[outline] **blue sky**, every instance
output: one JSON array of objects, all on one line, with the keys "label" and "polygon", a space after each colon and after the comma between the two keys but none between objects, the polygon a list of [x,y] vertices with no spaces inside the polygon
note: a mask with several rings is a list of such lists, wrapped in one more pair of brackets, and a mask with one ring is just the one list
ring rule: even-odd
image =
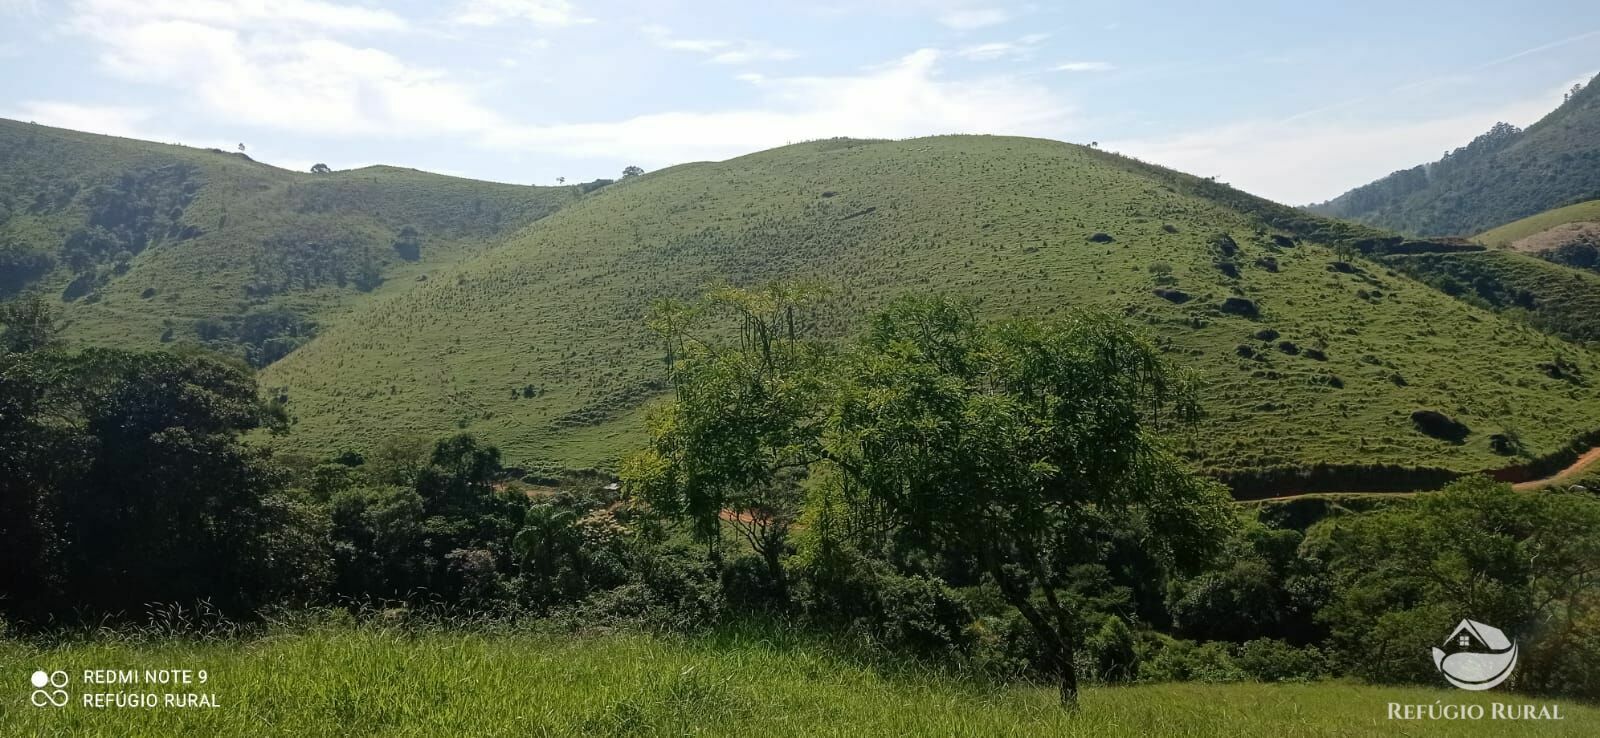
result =
[{"label": "blue sky", "polygon": [[0,117],[199,146],[246,146],[256,158],[299,170],[321,161],[339,169],[382,162],[498,181],[545,184],[614,175],[629,163],[652,169],[680,162],[724,158],[794,141],[838,135],[900,137],[950,132],[1022,134],[1088,143],[1209,176],[1288,203],[1322,200],[1396,169],[1434,158],[1502,120],[1526,126],[1560,102],[1563,89],[1600,71],[1600,2],[1232,2],[1217,10],[1187,2],[1037,3],[994,0],[879,0],[875,2],[617,2],[598,0],[443,0],[381,3],[368,0],[0,0]]}]

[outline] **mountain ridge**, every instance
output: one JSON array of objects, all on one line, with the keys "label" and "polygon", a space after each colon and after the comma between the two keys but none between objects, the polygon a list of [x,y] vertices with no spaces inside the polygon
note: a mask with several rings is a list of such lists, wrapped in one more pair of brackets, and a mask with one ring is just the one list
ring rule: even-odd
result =
[{"label": "mountain ridge", "polygon": [[1562,104],[1524,130],[1503,122],[1437,161],[1400,170],[1324,202],[1306,206],[1310,211],[1332,217],[1344,218],[1402,232],[1426,236],[1468,235],[1553,208],[1600,197],[1600,87],[1595,79],[1569,93]]}]

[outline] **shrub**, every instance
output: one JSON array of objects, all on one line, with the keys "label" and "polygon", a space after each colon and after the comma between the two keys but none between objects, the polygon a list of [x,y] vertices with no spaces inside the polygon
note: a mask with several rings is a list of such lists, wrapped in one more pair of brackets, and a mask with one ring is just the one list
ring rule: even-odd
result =
[{"label": "shrub", "polygon": [[1417,410],[1412,413],[1410,417],[1415,428],[1420,432],[1431,437],[1456,443],[1462,443],[1470,433],[1470,428],[1464,424],[1440,412],[1432,410]]},{"label": "shrub", "polygon": [[1250,641],[1240,645],[1236,651],[1235,662],[1243,673],[1254,679],[1267,682],[1298,681],[1308,681],[1324,675],[1327,661],[1321,651],[1314,646],[1296,647],[1280,640],[1264,638]]},{"label": "shrub", "polygon": [[1247,298],[1234,296],[1226,298],[1217,308],[1223,312],[1230,314],[1253,318],[1259,316],[1259,306],[1254,301]]},{"label": "shrub", "polygon": [[1089,635],[1085,642],[1084,655],[1088,661],[1089,673],[1101,681],[1114,683],[1131,681],[1137,677],[1139,669],[1139,656],[1134,635],[1122,618],[1108,615],[1099,630]]},{"label": "shrub", "polygon": [[1245,676],[1222,643],[1200,643],[1172,638],[1159,634],[1150,634],[1141,644],[1138,676],[1140,681],[1155,682],[1183,681],[1218,682],[1242,681]]}]

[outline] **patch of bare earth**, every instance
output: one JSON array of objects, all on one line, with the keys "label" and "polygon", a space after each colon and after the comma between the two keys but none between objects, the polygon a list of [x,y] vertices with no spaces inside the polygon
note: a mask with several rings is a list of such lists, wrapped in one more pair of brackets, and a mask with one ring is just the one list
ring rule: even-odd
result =
[{"label": "patch of bare earth", "polygon": [[1591,245],[1600,246],[1600,222],[1588,221],[1581,221],[1561,225],[1515,241],[1509,246],[1513,251],[1535,253],[1549,250],[1572,244],[1586,243]]}]

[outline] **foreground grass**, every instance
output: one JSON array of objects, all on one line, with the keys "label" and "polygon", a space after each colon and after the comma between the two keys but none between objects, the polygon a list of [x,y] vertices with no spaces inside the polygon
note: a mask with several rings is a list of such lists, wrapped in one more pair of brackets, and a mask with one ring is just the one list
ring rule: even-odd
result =
[{"label": "foreground grass", "polygon": [[[1562,702],[1562,722],[1452,721],[1398,723],[1387,720],[1387,703],[1446,704],[1530,701],[1512,695],[1329,683],[1305,685],[1156,685],[1086,690],[1079,714],[1063,713],[1047,688],[991,685],[904,669],[887,672],[858,663],[823,645],[728,635],[692,640],[621,634],[580,638],[529,634],[446,633],[414,635],[371,629],[320,630],[241,641],[81,642],[49,647],[0,640],[7,687],[0,698],[0,735],[238,736],[629,735],[1156,735],[1335,736],[1397,733],[1439,735],[1593,735],[1600,724],[1600,709]],[[91,708],[78,703],[83,669],[187,668],[208,670],[209,684],[193,690],[214,693],[221,705],[215,709]],[[29,706],[27,676],[38,667],[71,673],[75,701],[64,709]],[[150,686],[101,687],[103,691],[167,691]]]}]

